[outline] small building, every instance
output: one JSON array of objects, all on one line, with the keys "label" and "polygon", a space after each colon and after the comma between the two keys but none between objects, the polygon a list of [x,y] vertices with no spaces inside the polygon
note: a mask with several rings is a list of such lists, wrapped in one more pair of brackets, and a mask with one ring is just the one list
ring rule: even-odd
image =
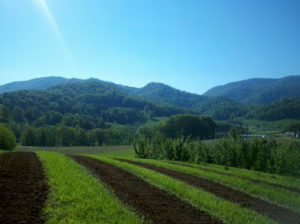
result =
[{"label": "small building", "polygon": [[294,132],[285,132],[285,136],[288,137],[292,137],[296,136]]},{"label": "small building", "polygon": [[261,134],[257,135],[247,134],[241,134],[240,137],[247,138],[266,138],[266,135]]}]

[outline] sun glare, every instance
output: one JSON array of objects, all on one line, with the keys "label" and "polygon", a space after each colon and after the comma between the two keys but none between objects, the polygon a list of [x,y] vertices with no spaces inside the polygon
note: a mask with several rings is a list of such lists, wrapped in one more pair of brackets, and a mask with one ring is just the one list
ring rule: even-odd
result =
[{"label": "sun glare", "polygon": [[35,2],[41,10],[47,19],[47,20],[55,34],[57,40],[65,55],[67,62],[68,60],[69,65],[73,72],[74,72],[78,69],[74,68],[76,67],[73,62],[71,54],[68,48],[57,24],[55,19],[52,14],[51,11],[48,6],[46,0],[34,0]]},{"label": "sun glare", "polygon": [[55,33],[56,37],[60,44],[63,49],[67,52],[68,52],[66,45],[60,31],[54,18],[48,6],[46,1],[44,0],[35,0],[35,1],[39,6],[43,12],[52,28]]}]

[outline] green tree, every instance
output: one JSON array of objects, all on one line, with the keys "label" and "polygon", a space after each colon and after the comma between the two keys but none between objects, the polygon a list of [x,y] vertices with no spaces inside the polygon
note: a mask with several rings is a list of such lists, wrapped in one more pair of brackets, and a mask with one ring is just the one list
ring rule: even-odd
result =
[{"label": "green tree", "polygon": [[12,150],[16,145],[16,139],[13,132],[9,129],[3,124],[0,124],[0,149],[7,150]]},{"label": "green tree", "polygon": [[23,109],[21,107],[18,106],[14,107],[14,108],[12,112],[13,120],[14,118],[15,122],[20,123],[24,123],[24,114],[25,114]]},{"label": "green tree", "polygon": [[22,142],[21,140],[22,145],[29,146],[36,146],[38,145],[37,140],[37,138],[35,130],[32,128],[28,128],[25,132],[22,137]]},{"label": "green tree", "polygon": [[10,109],[6,106],[4,105],[0,105],[0,122],[5,122],[5,123],[9,122],[9,121],[11,117]]}]

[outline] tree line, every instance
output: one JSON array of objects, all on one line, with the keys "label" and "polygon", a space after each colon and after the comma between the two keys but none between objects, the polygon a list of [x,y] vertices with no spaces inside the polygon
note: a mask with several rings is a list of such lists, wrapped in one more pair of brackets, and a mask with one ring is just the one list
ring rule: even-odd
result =
[{"label": "tree line", "polygon": [[296,143],[278,143],[274,140],[258,139],[248,140],[239,137],[233,133],[231,137],[214,140],[214,142],[206,143],[200,140],[199,138],[195,140],[189,137],[187,138],[183,137],[175,138],[166,137],[162,135],[158,135],[150,138],[144,135],[140,135],[135,139],[134,148],[136,155],[141,158],[164,159],[178,161],[189,161],[195,163],[209,163],[248,169],[272,173],[275,173],[287,175],[299,175],[300,167],[300,145]]}]

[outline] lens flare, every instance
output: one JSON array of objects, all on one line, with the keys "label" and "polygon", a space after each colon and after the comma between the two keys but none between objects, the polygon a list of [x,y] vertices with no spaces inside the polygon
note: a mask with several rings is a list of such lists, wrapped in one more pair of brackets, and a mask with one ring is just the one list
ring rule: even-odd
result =
[{"label": "lens flare", "polygon": [[59,42],[59,44],[63,50],[67,60],[70,65],[72,69],[72,73],[76,71],[69,49],[68,49],[63,37],[55,20],[45,0],[35,0],[36,3],[43,12],[47,19],[50,25],[54,32],[58,42]]}]

